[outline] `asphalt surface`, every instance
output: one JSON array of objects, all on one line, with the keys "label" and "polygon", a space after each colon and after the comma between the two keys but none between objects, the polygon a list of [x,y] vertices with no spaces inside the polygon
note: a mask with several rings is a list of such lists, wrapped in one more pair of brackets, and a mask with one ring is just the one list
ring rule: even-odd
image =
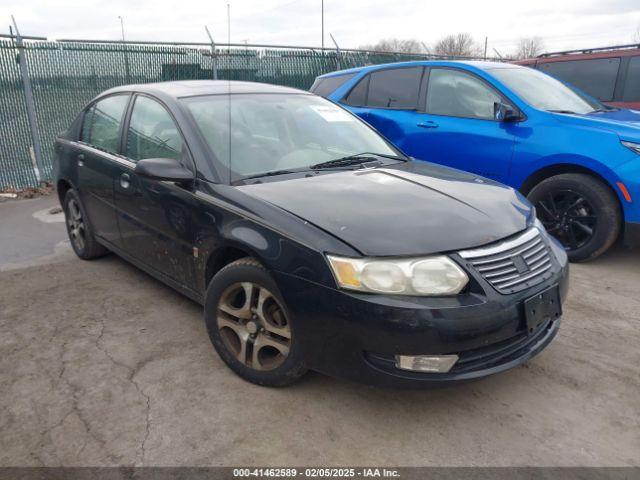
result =
[{"label": "asphalt surface", "polygon": [[523,367],[477,382],[434,390],[402,391],[368,388],[315,374],[286,389],[261,388],[242,381],[224,366],[210,345],[202,319],[201,308],[113,255],[88,263],[74,257],[66,240],[61,216],[47,213],[57,203],[54,197],[0,203],[0,466],[143,465],[253,466],[318,465],[488,466],[537,465],[560,466],[640,466],[640,253],[617,249],[595,262],[572,266],[570,294],[559,334],[550,347]]}]

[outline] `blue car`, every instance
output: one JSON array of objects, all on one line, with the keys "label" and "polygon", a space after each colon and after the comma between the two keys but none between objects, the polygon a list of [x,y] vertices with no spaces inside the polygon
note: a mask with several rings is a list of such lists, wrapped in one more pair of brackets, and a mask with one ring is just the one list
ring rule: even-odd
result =
[{"label": "blue car", "polygon": [[486,62],[422,61],[371,66],[336,72],[318,77],[310,90],[343,106],[366,121],[410,156],[464,170],[499,181],[520,190],[536,207],[538,217],[550,233],[560,240],[572,261],[590,260],[603,253],[622,235],[627,246],[640,245],[640,112],[609,107],[552,77],[533,69],[509,64]]}]

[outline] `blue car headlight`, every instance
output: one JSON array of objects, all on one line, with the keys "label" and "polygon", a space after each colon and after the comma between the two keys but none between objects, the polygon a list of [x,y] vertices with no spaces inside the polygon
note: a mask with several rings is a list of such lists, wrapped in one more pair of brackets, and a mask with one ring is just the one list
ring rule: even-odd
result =
[{"label": "blue car headlight", "polygon": [[621,141],[622,145],[633,151],[635,153],[639,155],[640,155],[640,143],[636,143],[628,141]]}]

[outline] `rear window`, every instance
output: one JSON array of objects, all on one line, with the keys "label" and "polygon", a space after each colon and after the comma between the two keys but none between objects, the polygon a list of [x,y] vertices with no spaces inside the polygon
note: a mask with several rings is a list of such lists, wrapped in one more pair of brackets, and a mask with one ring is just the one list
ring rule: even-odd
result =
[{"label": "rear window", "polygon": [[623,101],[628,102],[640,102],[640,56],[636,57],[632,57],[629,64],[623,95]]},{"label": "rear window", "polygon": [[415,109],[418,105],[418,98],[423,69],[422,67],[412,67],[408,68],[398,68],[373,72],[370,76],[368,98],[367,105],[373,107],[393,108],[402,109]]},{"label": "rear window", "polygon": [[605,58],[603,59],[577,60],[559,62],[543,63],[537,65],[538,69],[578,88],[601,101],[612,101],[613,99],[617,75],[620,63],[620,58]]},{"label": "rear window", "polygon": [[343,75],[321,78],[316,79],[310,90],[314,94],[324,97],[328,96],[350,79],[354,77],[355,74],[347,74]]}]

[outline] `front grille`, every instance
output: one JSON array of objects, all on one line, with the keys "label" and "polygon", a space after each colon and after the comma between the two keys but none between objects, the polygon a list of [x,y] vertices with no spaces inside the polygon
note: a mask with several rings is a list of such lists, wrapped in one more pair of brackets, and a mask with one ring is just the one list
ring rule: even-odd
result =
[{"label": "front grille", "polygon": [[553,264],[552,255],[548,245],[538,229],[534,227],[515,237],[493,245],[471,250],[460,251],[459,255],[499,292],[507,294],[517,292],[539,284],[551,276],[553,272]]}]

